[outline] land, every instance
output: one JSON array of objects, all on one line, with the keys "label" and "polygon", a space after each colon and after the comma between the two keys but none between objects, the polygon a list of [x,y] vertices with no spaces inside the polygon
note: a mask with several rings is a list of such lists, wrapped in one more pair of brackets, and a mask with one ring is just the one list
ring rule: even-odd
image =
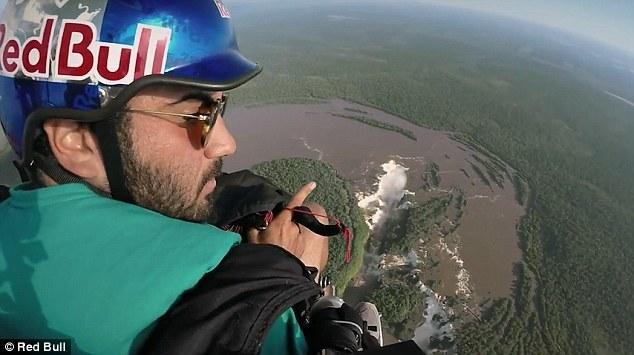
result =
[{"label": "land", "polygon": [[356,121],[375,127],[399,133],[408,138],[413,140],[417,140],[415,136],[411,131],[407,130],[395,125],[388,124],[375,120],[364,115],[354,115],[334,113],[332,115],[336,117],[339,117]]},{"label": "land", "polygon": [[[413,4],[362,6],[325,3],[308,6],[301,2],[294,5],[259,7],[249,3],[249,11],[234,11],[243,50],[267,68],[261,77],[234,95],[244,104],[296,98],[344,98],[386,111],[423,126],[462,134],[494,154],[516,171],[518,177],[505,178],[526,187],[517,196],[530,210],[521,227],[523,258],[517,269],[513,296],[488,301],[488,311],[462,327],[458,334],[459,350],[465,353],[624,353],[634,348],[634,339],[627,333],[634,328],[633,278],[634,192],[634,168],[633,111],[630,105],[609,95],[605,91],[633,102],[634,90],[631,70],[634,60],[611,49],[553,30],[458,10]],[[481,173],[495,188],[496,182],[485,169]],[[267,17],[268,27],[260,20]]]}]

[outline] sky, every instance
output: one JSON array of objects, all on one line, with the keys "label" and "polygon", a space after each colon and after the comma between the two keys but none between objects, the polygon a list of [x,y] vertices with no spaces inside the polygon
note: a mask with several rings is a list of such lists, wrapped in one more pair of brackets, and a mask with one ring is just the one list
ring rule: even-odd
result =
[{"label": "sky", "polygon": [[419,0],[420,2],[447,5],[501,15],[558,28],[622,49],[634,56],[634,0],[491,0]]},{"label": "sky", "polygon": [[[520,19],[562,29],[601,42],[620,48],[634,55],[634,0],[415,0],[420,2],[447,5],[481,11]],[[0,9],[4,6],[7,0],[0,0]],[[229,6],[237,0],[224,0]],[[270,0],[250,0],[256,2]],[[238,2],[245,3],[251,2],[243,0]]]}]

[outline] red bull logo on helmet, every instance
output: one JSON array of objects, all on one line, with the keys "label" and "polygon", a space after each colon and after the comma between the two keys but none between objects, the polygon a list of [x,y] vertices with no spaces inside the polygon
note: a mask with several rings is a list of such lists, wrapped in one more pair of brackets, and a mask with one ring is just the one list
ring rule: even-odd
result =
[{"label": "red bull logo on helmet", "polygon": [[214,0],[215,3],[222,18],[231,18],[230,14],[228,10],[221,0]]},{"label": "red bull logo on helmet", "polygon": [[164,73],[171,34],[171,29],[141,24],[137,25],[134,43],[130,45],[98,41],[98,31],[92,22],[77,20],[62,20],[55,46],[53,42],[54,32],[58,20],[56,16],[47,16],[44,20],[38,36],[27,38],[23,43],[15,37],[7,37],[7,25],[0,22],[0,75],[14,77],[19,72],[28,77],[50,79],[57,81],[82,81],[88,79],[108,85],[127,84],[145,75]]}]

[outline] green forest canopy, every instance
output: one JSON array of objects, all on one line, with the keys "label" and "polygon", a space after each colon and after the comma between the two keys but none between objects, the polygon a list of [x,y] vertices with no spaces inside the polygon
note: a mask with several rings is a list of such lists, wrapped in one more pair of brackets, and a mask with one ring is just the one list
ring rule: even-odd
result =
[{"label": "green forest canopy", "polygon": [[[237,92],[235,98],[244,103],[291,101],[295,98],[345,98],[382,109],[420,125],[461,133],[500,157],[526,178],[532,192],[528,202],[532,212],[522,223],[524,261],[518,272],[514,298],[499,301],[485,316],[485,324],[473,324],[460,334],[460,349],[466,353],[625,353],[634,347],[634,339],[629,333],[634,327],[633,237],[634,233],[634,163],[634,124],[632,108],[607,97],[597,83],[601,73],[594,75],[579,58],[591,58],[582,53],[568,52],[543,39],[550,37],[535,29],[501,30],[498,20],[476,20],[464,15],[456,27],[441,14],[436,21],[431,14],[421,20],[392,6],[388,9],[325,8],[319,10],[298,8],[284,11],[273,7],[254,9],[239,20],[246,24],[239,30],[244,51],[267,68],[260,77]],[[578,70],[564,70],[532,60],[537,55],[578,65]],[[347,12],[356,17],[355,21],[329,21],[325,14]],[[265,26],[256,19],[266,17],[271,26]],[[521,51],[529,45],[533,52]]]}]

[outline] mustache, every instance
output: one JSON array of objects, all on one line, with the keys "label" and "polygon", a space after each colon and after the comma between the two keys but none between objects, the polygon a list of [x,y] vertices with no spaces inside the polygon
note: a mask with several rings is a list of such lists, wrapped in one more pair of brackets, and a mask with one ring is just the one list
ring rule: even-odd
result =
[{"label": "mustache", "polygon": [[222,173],[223,160],[224,159],[220,158],[215,161],[214,162],[212,166],[205,172],[199,186],[199,192],[203,189],[205,184],[211,180],[214,179]]}]

